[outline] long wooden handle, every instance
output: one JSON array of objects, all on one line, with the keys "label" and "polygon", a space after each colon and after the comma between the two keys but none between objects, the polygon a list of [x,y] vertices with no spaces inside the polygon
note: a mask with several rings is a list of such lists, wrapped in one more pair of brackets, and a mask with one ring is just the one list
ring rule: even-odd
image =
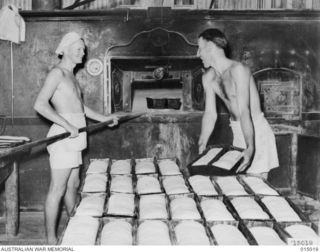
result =
[{"label": "long wooden handle", "polygon": [[[2,158],[11,156],[15,154],[30,150],[32,148],[40,145],[45,143],[52,142],[63,139],[71,135],[68,131],[64,133],[53,136],[28,143],[15,147],[11,148],[0,153],[0,160]],[[83,127],[79,129],[79,132],[85,132],[83,131],[91,132],[102,128],[112,123],[114,121],[112,120],[109,120],[102,122]],[[141,116],[146,113],[130,113],[126,114],[117,116],[119,120],[119,122],[123,122],[128,121]]]}]

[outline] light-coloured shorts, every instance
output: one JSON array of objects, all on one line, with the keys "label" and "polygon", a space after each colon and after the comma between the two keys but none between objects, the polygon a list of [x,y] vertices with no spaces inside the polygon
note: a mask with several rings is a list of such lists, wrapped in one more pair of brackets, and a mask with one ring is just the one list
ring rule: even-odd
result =
[{"label": "light-coloured shorts", "polygon": [[[246,173],[253,173],[253,174],[269,172],[273,168],[279,167],[278,155],[276,145],[275,137],[273,132],[269,124],[265,118],[263,112],[260,115],[253,119],[254,130],[255,134],[255,152],[253,160],[250,166]],[[230,121],[230,126],[232,130],[233,134],[233,145],[242,148],[246,148],[246,144],[241,127],[240,121]]]},{"label": "light-coloured shorts", "polygon": [[[78,137],[74,138],[66,138],[55,142],[47,146],[47,148],[49,155],[49,160],[51,169],[58,169],[75,168],[79,167],[82,163],[82,152],[87,146],[87,132],[81,132]],[[68,114],[59,114],[74,126],[78,128],[85,127],[86,125],[85,115],[82,113],[72,113]],[[64,128],[54,123],[49,130],[47,137],[57,135],[66,132]]]}]

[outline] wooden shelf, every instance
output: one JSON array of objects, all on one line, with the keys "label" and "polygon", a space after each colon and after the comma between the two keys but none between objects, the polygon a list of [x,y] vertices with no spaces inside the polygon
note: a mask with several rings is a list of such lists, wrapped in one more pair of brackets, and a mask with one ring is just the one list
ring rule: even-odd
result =
[{"label": "wooden shelf", "polygon": [[[242,19],[246,20],[251,19],[257,19],[261,20],[266,19],[277,19],[281,20],[292,19],[316,19],[320,18],[320,10],[197,10],[175,9],[166,8],[166,14],[161,17],[164,19],[172,18],[172,16],[187,19],[197,19],[200,17],[207,19],[220,20],[218,19],[229,20],[237,20]],[[65,10],[43,11],[21,11],[20,14],[25,18],[44,18],[48,20],[58,18],[63,20],[64,18],[69,19],[85,20],[92,19],[100,19],[98,20],[109,19],[115,17],[126,17],[128,14],[130,18],[137,17],[146,18],[151,10],[155,11],[155,8],[161,9],[161,7],[153,7],[148,9],[129,9],[125,8],[100,10]]]}]

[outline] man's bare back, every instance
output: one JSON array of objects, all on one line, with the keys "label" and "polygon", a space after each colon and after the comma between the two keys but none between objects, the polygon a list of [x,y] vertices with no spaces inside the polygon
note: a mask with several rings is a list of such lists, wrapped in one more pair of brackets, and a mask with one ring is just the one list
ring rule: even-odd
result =
[{"label": "man's bare back", "polygon": [[59,66],[58,66],[51,70],[53,77],[58,78],[59,83],[51,99],[52,104],[57,112],[61,114],[66,113],[83,113],[84,110],[83,107],[81,95],[81,92],[78,81],[74,77],[74,75],[70,71]]},{"label": "man's bare back", "polygon": [[[220,75],[215,69],[211,67],[204,75],[208,75],[208,81],[210,81],[210,85],[214,92],[219,98],[223,100],[228,110],[233,121],[240,121],[239,100],[237,99],[241,99],[241,95],[237,97],[237,88],[240,88],[240,94],[241,92],[241,87],[237,82],[233,74],[235,68],[247,68],[240,63],[235,61]],[[254,118],[262,113],[260,105],[260,100],[258,92],[253,78],[251,73],[249,77],[250,79],[250,109],[252,117]]]}]

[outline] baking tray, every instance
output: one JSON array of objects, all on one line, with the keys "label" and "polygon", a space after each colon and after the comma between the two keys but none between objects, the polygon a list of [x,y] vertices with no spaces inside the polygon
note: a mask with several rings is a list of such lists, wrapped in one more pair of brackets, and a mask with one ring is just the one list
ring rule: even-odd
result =
[{"label": "baking tray", "polygon": [[[110,159],[108,158],[100,159],[96,158],[94,159],[90,159],[90,162],[87,168],[86,173],[87,174],[105,173],[107,173],[107,172],[109,168],[110,163]],[[95,162],[96,161],[101,161],[106,163],[106,167],[105,172],[103,172],[89,171],[89,170],[91,163]]]},{"label": "baking tray", "polygon": [[[257,195],[256,198],[260,205],[263,206],[263,207],[275,221],[280,222],[275,219],[275,218],[264,203],[262,202],[262,198],[265,197],[276,197],[283,198],[287,201],[289,205],[293,210],[299,217],[301,220],[301,222],[310,222],[309,218],[304,214],[303,213],[288,197],[278,196],[261,196]],[[280,221],[283,222],[287,222],[285,221]],[[291,222],[290,220],[289,222]]]},{"label": "baking tray", "polygon": [[[108,189],[109,187],[109,192],[112,193],[123,193],[134,194],[135,192],[135,182],[136,184],[134,176],[130,174],[126,175],[117,175],[111,174],[113,175],[110,175],[109,185]],[[111,189],[112,181],[116,178],[118,177],[126,177],[131,179],[132,187],[132,192],[127,192],[115,191],[111,191]]]},{"label": "baking tray", "polygon": [[[117,193],[110,193],[107,197],[106,203],[105,206],[104,213],[103,217],[111,217],[128,218],[135,218],[137,216],[138,206],[138,202],[137,195],[133,194]],[[134,206],[132,215],[124,215],[112,213],[108,213],[109,206],[109,202],[110,198],[113,195],[133,195],[134,199]]]},{"label": "baking tray", "polygon": [[[138,228],[142,223],[150,221],[160,221],[166,224],[168,228],[170,241],[172,246],[173,245],[176,243],[171,224],[169,220],[138,220],[136,221],[135,236],[136,239],[135,244],[138,245],[139,245],[138,243]],[[146,246],[144,245],[140,245],[141,246]]]},{"label": "baking tray", "polygon": [[[286,227],[297,224],[300,225],[304,225],[309,227],[314,230],[317,235],[319,236],[319,231],[318,227],[313,223],[311,222],[277,222],[276,224],[275,222],[275,227],[276,227],[286,234],[288,236],[288,240],[289,239],[293,237],[285,230]],[[306,238],[302,238],[302,240],[307,240]],[[290,239],[289,241],[289,246],[290,244]],[[319,241],[320,241],[320,237],[319,237]],[[317,245],[319,245],[318,243]]]},{"label": "baking tray", "polygon": [[262,180],[265,184],[276,192],[278,193],[278,195],[268,194],[263,194],[255,193],[251,187],[245,182],[244,178],[247,177],[254,177],[254,176],[246,174],[242,174],[237,176],[240,183],[247,188],[247,190],[251,192],[251,194],[259,195],[264,196],[281,196],[281,192],[274,187],[271,183],[264,178],[257,176],[256,177]]},{"label": "baking tray", "polygon": [[[155,157],[153,158],[137,158],[133,160],[133,166],[134,174],[139,175],[157,174],[159,174],[158,168],[156,163],[156,159]],[[136,167],[137,163],[141,162],[145,162],[143,161],[148,161],[153,163],[154,164],[155,170],[154,172],[149,172],[137,173],[136,171]]]},{"label": "baking tray", "polygon": [[[255,221],[263,221],[274,220],[272,216],[267,210],[263,204],[261,204],[261,203],[257,197],[258,196],[251,195],[247,195],[249,196],[231,196],[225,197],[229,200],[230,204],[230,208],[232,209],[233,212],[234,210],[239,217],[238,221],[239,220],[242,221],[246,220]],[[241,218],[240,214],[239,214],[235,208],[232,203],[232,199],[238,198],[242,198],[240,197],[245,198],[250,198],[254,200],[260,207],[262,211],[266,213],[268,217],[268,219],[245,219]]]},{"label": "baking tray", "polygon": [[[155,194],[164,193],[164,189],[162,184],[159,178],[158,174],[151,174],[141,175],[143,174],[139,175],[141,174],[134,176],[136,177],[135,188],[136,186],[135,190],[136,194],[141,195]],[[139,193],[138,190],[137,185],[138,187],[138,182],[139,178],[143,178],[141,177],[152,177],[156,178],[159,183],[160,188],[160,192],[151,192],[143,193]]]},{"label": "baking tray", "polygon": [[[169,199],[167,195],[163,193],[159,194],[155,194],[157,195],[162,196],[165,198],[165,206],[167,214],[167,218],[163,219],[164,218],[141,218],[140,213],[140,201],[142,197],[148,196],[151,194],[145,195],[139,195],[137,196],[138,202],[137,219],[140,220],[170,220],[171,218],[170,212]],[[153,195],[155,195],[154,193]]]},{"label": "baking tray", "polygon": [[[133,166],[134,162],[133,159],[112,159],[109,166],[108,173],[111,175],[127,175],[132,174],[130,175],[134,174]],[[121,172],[111,173],[111,170],[112,164],[116,162],[116,161],[120,161],[121,160],[128,162],[130,165],[130,173],[123,173]]]},{"label": "baking tray", "polygon": [[[220,176],[210,176],[211,180],[216,186],[216,187],[219,191],[221,195],[226,195],[228,197],[236,197],[249,196],[253,195],[252,191],[244,184],[239,180],[237,175],[230,175],[231,178],[232,177],[234,177],[239,183],[243,188],[244,190],[247,194],[241,195],[228,195],[224,194],[223,190],[222,189],[218,183],[217,181]],[[229,177],[230,176],[223,176],[221,177]]]},{"label": "baking tray", "polygon": [[202,225],[205,231],[207,237],[209,241],[210,245],[215,245],[217,244],[208,227],[203,220],[173,220],[171,221],[173,236],[174,236],[175,244],[178,245],[179,245],[177,240],[177,236],[175,231],[175,227],[181,223],[186,222],[197,222]]},{"label": "baking tray", "polygon": [[210,234],[215,242],[215,244],[219,246],[219,244],[211,230],[211,227],[215,225],[222,224],[235,226],[243,235],[248,242],[249,245],[256,245],[256,241],[255,240],[252,236],[248,229],[243,226],[242,222],[236,221],[210,221],[205,223],[208,228],[208,232],[209,230]]},{"label": "baking tray", "polygon": [[187,180],[183,175],[170,175],[166,176],[161,176],[160,179],[162,185],[164,190],[165,191],[167,195],[173,195],[176,193],[169,194],[166,190],[164,186],[164,181],[165,179],[169,179],[175,177],[179,177],[183,179],[184,183],[184,184],[186,187],[188,191],[189,192],[177,193],[180,194],[193,193],[193,190],[191,186]]},{"label": "baking tray", "polygon": [[[97,245],[101,245],[101,238],[102,232],[104,225],[110,222],[118,220],[125,221],[131,224],[132,230],[132,244],[130,245],[134,245],[135,244],[135,240],[134,233],[135,235],[134,228],[134,223],[135,223],[133,218],[129,218],[111,217],[104,217],[100,219],[100,224],[97,239],[96,243]],[[105,244],[104,246],[106,246]],[[111,246],[113,246],[112,244]]]},{"label": "baking tray", "polygon": [[[187,165],[190,175],[198,175],[219,176],[226,176],[240,174],[244,173],[246,172],[236,173],[237,168],[238,168],[242,161],[242,157],[230,170],[228,170],[211,165],[216,161],[219,160],[227,151],[232,150],[236,150],[242,152],[244,149],[233,146],[227,145],[212,145],[214,146],[209,146],[204,152],[193,161],[189,164]],[[205,155],[211,148],[223,148],[223,150],[218,153],[207,165],[203,165],[193,166],[193,162],[194,163]]]},{"label": "baking tray", "polygon": [[223,220],[209,221],[207,220],[204,214],[204,212],[201,208],[201,211],[206,222],[216,222],[223,223],[233,222],[237,222],[241,219],[240,218],[238,214],[232,205],[230,201],[227,197],[220,195],[218,196],[198,196],[198,199],[201,207],[201,202],[204,200],[214,199],[222,201],[226,208],[230,213],[234,219],[234,221],[226,220],[228,221]]},{"label": "baking tray", "polygon": [[[82,191],[81,196],[73,210],[71,215],[69,216],[83,216],[81,215],[77,215],[77,211],[83,199],[87,198],[88,197],[100,197],[104,199],[104,202],[103,207],[105,206],[107,195],[107,193],[83,193]],[[102,217],[103,213],[103,209],[102,211],[102,214],[98,216],[90,216],[97,218]]]},{"label": "baking tray", "polygon": [[[185,220],[183,219],[174,219],[173,215],[172,214],[171,207],[171,203],[174,199],[179,198],[187,197],[193,199],[195,203],[196,207],[197,210],[199,214],[199,218],[197,219],[190,219],[192,220],[196,220],[200,221],[203,220],[204,222],[204,218],[200,204],[200,203],[196,195],[192,193],[188,193],[186,194],[182,194],[168,195],[169,203],[169,208],[171,219],[172,220]],[[187,220],[191,220],[189,219],[184,219]]]},{"label": "baking tray", "polygon": [[[110,180],[108,175],[104,173],[89,173],[88,175],[87,173],[79,188],[79,192],[82,193],[106,193],[108,189],[109,182]],[[83,192],[86,181],[87,177],[89,177],[90,176],[105,176],[107,180],[106,181],[106,185],[105,190],[96,190],[84,191]]]},{"label": "baking tray", "polygon": [[258,245],[259,245],[250,230],[250,228],[255,227],[261,227],[259,226],[265,227],[269,227],[271,228],[277,233],[281,240],[288,244],[288,239],[289,237],[287,233],[277,225],[276,226],[276,222],[272,221],[267,221],[249,220],[243,220],[243,223],[251,234],[257,246]]},{"label": "baking tray", "polygon": [[[191,176],[187,179],[189,186],[190,184],[190,187],[193,193],[194,192],[196,195],[201,196],[206,196],[210,197],[213,196],[217,196],[222,195],[221,189],[217,184],[211,177],[207,176],[204,177],[208,177],[210,181],[217,193],[216,195],[200,194],[196,193],[189,180],[191,177]],[[203,175],[193,175],[196,176],[205,176]]]},{"label": "baking tray", "polygon": [[[70,222],[73,218],[80,218],[84,216],[72,216],[74,217],[69,217],[63,228],[61,233],[59,237],[58,238],[56,245],[62,245],[62,242],[67,228]],[[99,221],[99,222],[98,230],[96,235],[95,244],[93,245],[97,245],[97,239],[100,226],[100,219],[94,218],[95,217],[85,216],[88,218],[92,218]],[[64,245],[62,246],[66,246],[68,245]],[[75,246],[77,246],[76,244]]]},{"label": "baking tray", "polygon": [[[186,176],[185,172],[182,170],[180,162],[178,158],[174,157],[169,157],[165,158],[155,158],[158,171],[161,176],[170,176],[181,175]],[[162,174],[160,169],[159,164],[159,163],[164,160],[170,160],[176,163],[179,169],[179,173],[171,174]]]}]

